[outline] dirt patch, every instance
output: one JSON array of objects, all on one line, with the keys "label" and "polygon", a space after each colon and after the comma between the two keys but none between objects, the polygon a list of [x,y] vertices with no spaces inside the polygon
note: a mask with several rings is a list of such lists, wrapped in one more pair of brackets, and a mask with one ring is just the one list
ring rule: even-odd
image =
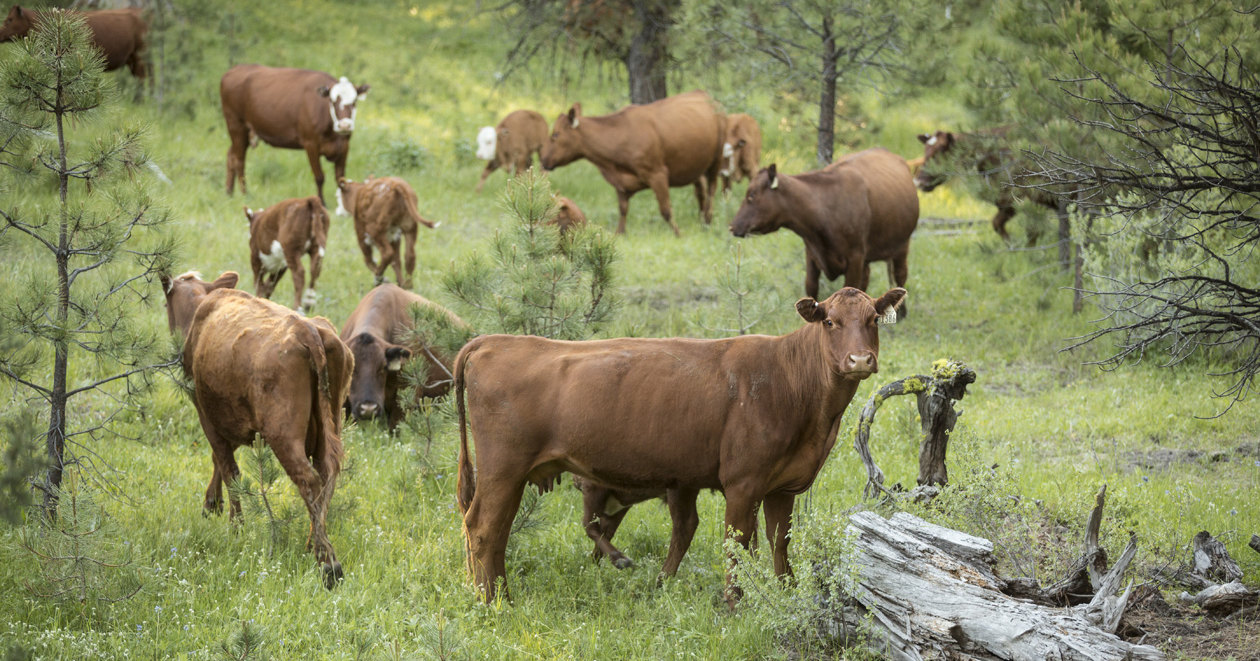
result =
[{"label": "dirt patch", "polygon": [[1139,470],[1151,471],[1167,469],[1175,465],[1190,463],[1220,463],[1241,461],[1257,450],[1249,446],[1241,446],[1233,452],[1226,450],[1217,450],[1207,451],[1164,448],[1147,451],[1134,451],[1127,453],[1126,466],[1131,470]]},{"label": "dirt patch", "polygon": [[1151,595],[1129,608],[1124,618],[1121,632],[1126,640],[1153,645],[1164,651],[1172,660],[1195,661],[1257,661],[1260,657],[1260,616],[1254,611],[1242,617],[1215,617],[1207,615],[1197,608],[1168,603],[1158,592],[1152,591]]}]

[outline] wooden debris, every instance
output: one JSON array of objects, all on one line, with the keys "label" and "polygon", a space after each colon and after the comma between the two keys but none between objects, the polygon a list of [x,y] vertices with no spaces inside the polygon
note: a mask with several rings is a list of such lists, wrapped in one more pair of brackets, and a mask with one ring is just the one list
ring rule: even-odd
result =
[{"label": "wooden debris", "polygon": [[1225,584],[1215,585],[1207,588],[1192,596],[1186,592],[1181,593],[1180,598],[1183,602],[1196,604],[1212,615],[1227,615],[1246,607],[1252,607],[1257,605],[1258,595],[1244,586],[1241,582],[1236,580]]},{"label": "wooden debris", "polygon": [[1212,537],[1208,531],[1200,531],[1193,539],[1193,573],[1209,581],[1216,583],[1226,583],[1241,580],[1243,576],[1243,572],[1237,564],[1229,555],[1223,543]]}]

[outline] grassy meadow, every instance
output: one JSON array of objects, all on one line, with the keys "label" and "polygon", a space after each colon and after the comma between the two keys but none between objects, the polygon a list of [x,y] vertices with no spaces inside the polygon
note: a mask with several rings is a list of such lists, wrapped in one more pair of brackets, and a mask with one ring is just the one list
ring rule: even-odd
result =
[{"label": "grassy meadow", "polygon": [[[172,380],[161,379],[118,420],[118,433],[93,444],[117,496],[97,495],[109,519],[97,553],[132,563],[102,581],[139,581],[139,593],[117,603],[40,598],[39,561],[22,547],[22,529],[0,526],[0,648],[21,647],[39,658],[223,658],[222,644],[247,629],[263,640],[256,658],[722,659],[786,657],[793,653],[773,614],[751,606],[730,613],[723,603],[722,497],[702,494],[699,531],[677,577],[656,585],[670,530],[667,508],[653,501],[634,508],[616,542],[637,564],[628,571],[593,562],[580,523],[581,499],[568,482],[537,500],[529,525],[510,539],[507,562],[513,602],[481,605],[467,579],[455,492],[457,431],[445,406],[390,435],[375,425],[346,424],[346,462],[327,523],[347,580],[326,592],[313,557],[302,549],[308,521],[295,489],[283,475],[271,486],[278,527],[255,511],[238,526],[201,512],[211,461],[192,403]],[[1070,275],[1057,268],[1055,250],[1011,249],[987,225],[993,208],[948,186],[920,197],[924,221],[914,237],[910,261],[909,320],[881,331],[881,372],[863,384],[841,427],[840,440],[808,496],[798,499],[795,558],[813,535],[835,534],[846,510],[860,504],[865,473],[850,441],[859,406],[883,383],[927,371],[938,357],[960,358],[978,372],[950,447],[951,479],[989,492],[987,518],[924,512],[1001,542],[1004,559],[1036,556],[1042,582],[1055,579],[1056,562],[1080,550],[1079,531],[1100,485],[1109,485],[1104,543],[1115,556],[1133,530],[1143,568],[1189,560],[1188,542],[1200,529],[1222,538],[1253,584],[1260,579],[1260,557],[1245,544],[1260,528],[1260,406],[1245,400],[1221,416],[1212,356],[1164,369],[1159,355],[1110,373],[1085,363],[1105,356],[1106,345],[1063,351],[1070,338],[1090,331],[1097,309],[1071,314]],[[472,192],[484,163],[474,157],[476,131],[516,108],[534,108],[550,120],[576,100],[590,116],[624,106],[625,76],[612,66],[562,74],[540,59],[534,71],[499,82],[506,41],[497,18],[459,2],[284,0],[263,5],[210,0],[174,3],[182,11],[153,52],[165,82],[162,98],[131,102],[135,82],[116,72],[121,97],[97,120],[70,127],[80,140],[117,123],[144,125],[148,152],[169,183],[144,175],[151,192],[170,213],[181,246],[177,269],[242,273],[241,287],[252,291],[244,204],[255,208],[314,192],[304,154],[260,145],[247,156],[248,195],[224,195],[226,136],[218,100],[218,79],[232,64],[249,62],[320,69],[373,87],[359,107],[347,175],[401,175],[417,189],[422,215],[442,226],[420,232],[414,290],[469,317],[441,287],[442,276],[508,224],[502,204],[507,174],[495,172],[480,195]],[[714,224],[704,226],[688,188],[671,192],[680,239],[661,220],[650,192],[635,196],[614,269],[620,308],[597,336],[722,337],[737,323],[736,298],[718,280],[739,256],[761,333],[787,333],[801,324],[792,304],[802,295],[803,249],[792,233],[735,240],[726,229],[745,188],[739,184],[715,205]],[[814,110],[806,99],[790,114],[773,89],[752,91],[681,70],[670,91],[706,87],[731,111],[753,114],[766,134],[762,163],[793,174],[813,168]],[[334,216],[316,310],[339,327],[373,283],[354,241],[351,219]],[[922,153],[914,134],[964,121],[950,99],[921,99],[896,105],[871,97],[877,129],[858,147],[883,146],[909,157]],[[885,403],[872,430],[872,452],[891,483],[914,486],[919,425],[911,399]],[[577,201],[593,224],[611,233],[617,221],[616,195],[584,160],[550,174],[552,189]],[[41,276],[47,267],[28,246],[14,238],[0,244],[0,276],[5,283]],[[137,325],[164,334],[166,317],[156,280],[134,311]],[[27,210],[53,206],[55,187],[2,191]],[[70,421],[98,419],[115,404],[99,396],[78,400]],[[1029,224],[1051,225],[1038,210],[1026,209],[1011,224],[1019,246]],[[25,396],[5,381],[0,387],[7,411],[20,407]],[[1003,526],[1003,501],[1033,524]],[[286,276],[272,299],[289,305],[293,282]],[[887,288],[882,266],[872,274],[872,294]],[[333,168],[326,162],[325,197],[333,203]],[[77,356],[71,370],[95,370],[88,357]],[[251,463],[244,448],[237,457],[247,475]],[[0,44],[0,57],[12,57],[16,47]]]}]

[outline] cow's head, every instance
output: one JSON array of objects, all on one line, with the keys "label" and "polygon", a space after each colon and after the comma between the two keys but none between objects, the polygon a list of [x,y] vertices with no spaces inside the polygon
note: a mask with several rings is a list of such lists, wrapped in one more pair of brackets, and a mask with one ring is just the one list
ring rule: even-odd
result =
[{"label": "cow's head", "polygon": [[497,132],[494,126],[486,126],[480,129],[477,138],[478,147],[476,153],[477,158],[488,161],[494,159],[496,155]]},{"label": "cow's head", "polygon": [[796,302],[796,308],[801,317],[812,324],[823,345],[823,357],[831,372],[840,378],[862,380],[878,371],[879,334],[878,325],[895,321],[895,309],[904,301],[906,290],[894,287],[875,300],[859,289],[846,287],[838,291],[821,303],[807,297]]},{"label": "cow's head", "polygon": [[355,197],[364,184],[340,177],[337,182],[336,199],[337,197],[337,207],[335,211],[335,215],[342,216],[350,215],[348,209],[353,209],[355,206]]},{"label": "cow's head", "polygon": [[791,212],[788,201],[780,188],[782,182],[775,163],[767,168],[763,168],[750,182],[745,198],[730,225],[730,231],[737,237],[745,237],[751,234],[764,234],[776,231],[785,224]]},{"label": "cow's head", "polygon": [[5,42],[14,39],[26,36],[32,26],[32,15],[30,11],[22,9],[20,6],[14,5],[8,14],[2,26],[0,26],[0,42]]},{"label": "cow's head", "polygon": [[240,276],[232,271],[225,272],[214,281],[209,283],[202,280],[199,272],[191,271],[172,278],[163,272],[158,275],[164,291],[168,315],[168,327],[171,332],[178,330],[187,335],[197,308],[203,298],[213,290],[225,288],[235,288]]},{"label": "cow's head", "polygon": [[955,141],[954,133],[937,130],[934,134],[921,134],[917,136],[919,141],[924,144],[924,150],[923,162],[914,178],[916,186],[924,192],[930,192],[943,183],[947,178],[940,170],[944,154],[948,151]]},{"label": "cow's head", "polygon": [[551,170],[568,164],[583,157],[582,136],[579,131],[581,123],[581,103],[575,103],[567,112],[558,116],[548,140],[544,144],[540,153],[540,163],[545,170]]},{"label": "cow's head", "polygon": [[397,388],[399,374],[405,362],[412,357],[412,352],[405,347],[387,342],[370,333],[363,332],[351,338],[348,345],[354,356],[354,369],[347,404],[350,414],[357,420],[370,419],[382,414],[390,393]]},{"label": "cow's head", "polygon": [[353,133],[356,111],[356,103],[367,95],[370,85],[355,86],[344,76],[331,87],[323,86],[317,89],[320,96],[328,99],[330,115],[334,132],[338,134],[347,135]]}]

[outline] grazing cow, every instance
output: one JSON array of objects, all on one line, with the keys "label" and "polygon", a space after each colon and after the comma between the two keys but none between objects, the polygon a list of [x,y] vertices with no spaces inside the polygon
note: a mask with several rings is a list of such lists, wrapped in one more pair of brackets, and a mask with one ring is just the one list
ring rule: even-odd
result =
[{"label": "grazing cow", "polygon": [[[747,548],[756,522],[756,508],[762,503],[776,573],[788,573],[787,545],[794,497],[808,489],[835,443],[841,417],[861,381],[878,370],[878,323],[902,301],[906,290],[895,287],[876,300],[857,289],[844,288],[822,302],[803,297],[795,307],[808,324],[785,336],[751,335],[725,339],[620,339],[568,342],[529,336],[492,335],[477,337],[464,346],[455,362],[455,387],[461,439],[457,501],[463,514],[471,577],[488,601],[496,596],[496,581],[506,579],[505,550],[512,522],[527,483],[547,491],[563,471],[621,491],[675,490],[669,508],[676,532],[662,574],[675,573],[697,525],[696,497],[701,489],[719,489],[726,497],[725,526]],[[476,472],[467,445],[470,424],[476,450]]]},{"label": "grazing cow", "polygon": [[708,94],[697,90],[642,105],[632,105],[608,116],[582,117],[579,103],[557,118],[550,136],[542,151],[540,160],[544,169],[552,170],[583,158],[590,160],[617,192],[619,204],[618,234],[624,234],[629,198],[636,192],[650,188],[656,196],[661,214],[676,234],[681,235],[673,219],[669,188],[692,184],[706,224],[712,219],[712,199],[721,167],[725,116],[718,112]]},{"label": "grazing cow", "polygon": [[[92,35],[93,42],[103,56],[107,72],[127,66],[134,77],[143,80],[146,76],[145,56],[147,25],[137,8],[93,11],[80,13]],[[45,11],[24,9],[14,4],[0,29],[0,42],[25,37],[31,29],[38,26],[44,17]]]},{"label": "grazing cow", "polygon": [[343,177],[357,110],[356,105],[368,92],[370,85],[354,85],[345,76],[338,79],[324,72],[289,68],[276,68],[252,64],[235,66],[222,76],[220,85],[221,105],[231,142],[227,157],[227,194],[232,195],[236,179],[240,181],[242,193],[246,193],[245,160],[252,133],[266,143],[279,148],[305,150],[314,177],[319,199],[323,202],[324,173],[320,161],[321,156],[333,162],[336,179]]},{"label": "grazing cow", "polygon": [[[1069,199],[1031,186],[1030,175],[1026,168],[1017,164],[1016,159],[1002,141],[1011,127],[1003,127],[970,134],[938,131],[933,134],[922,134],[917,137],[924,145],[923,162],[915,177],[915,185],[924,192],[930,192],[947,180],[947,170],[959,172],[973,168],[982,176],[986,190],[981,194],[999,209],[991,221],[993,229],[1005,242],[1011,239],[1005,227],[1008,221],[1016,215],[1016,198],[1025,198],[1055,211],[1059,219],[1060,253],[1061,261],[1067,262],[1069,228],[1067,207]],[[1039,236],[1034,230],[1029,232],[1029,245],[1035,244]]]},{"label": "grazing cow", "polygon": [[912,159],[907,159],[906,163],[911,172],[912,175],[917,176],[923,165],[926,159],[922,156]]},{"label": "grazing cow", "polygon": [[[375,274],[375,284],[379,285],[384,281],[383,273],[392,263],[398,284],[409,289],[415,266],[415,247],[418,225],[422,224],[432,229],[438,226],[422,217],[418,211],[418,196],[409,184],[397,177],[369,178],[360,183],[344,179],[338,179],[337,200],[337,215],[351,214],[354,220],[355,235],[367,266]],[[405,278],[400,244],[405,240],[406,251]],[[373,246],[381,250],[379,265],[373,258]]]},{"label": "grazing cow", "polygon": [[557,195],[553,197],[556,203],[556,215],[547,222],[557,226],[561,234],[587,226],[588,222],[586,217],[577,204],[567,197]]},{"label": "grazing cow", "polygon": [[540,152],[547,137],[548,126],[542,115],[532,110],[518,110],[509,114],[495,127],[484,127],[479,131],[477,157],[487,161],[475,191],[480,192],[488,176],[497,169],[510,170],[514,176],[532,167],[534,154]]},{"label": "grazing cow", "polygon": [[[214,468],[204,501],[205,511],[218,514],[222,509],[222,483],[240,477],[233,452],[261,435],[296,486],[309,512],[311,523],[308,545],[323,568],[325,586],[331,589],[344,573],[327,534],[325,521],[343,457],[339,404],[344,400],[353,369],[353,356],[338,338],[332,325],[322,317],[307,319],[282,306],[238,290],[216,286],[221,281],[234,278],[235,274],[225,274],[212,286],[189,274],[175,278],[162,277],[168,304],[168,318],[174,327],[188,329],[182,355],[183,370],[192,382],[194,404],[212,452]],[[240,502],[229,492],[231,517],[240,515]],[[188,303],[200,299],[188,318]]]},{"label": "grazing cow", "polygon": [[730,190],[732,180],[737,182],[746,178],[750,180],[759,169],[762,135],[756,120],[746,114],[738,113],[728,115],[726,137],[723,147],[723,162],[720,174],[722,178],[722,189],[724,193]]},{"label": "grazing cow", "polygon": [[817,297],[820,272],[832,281],[843,275],[845,286],[864,290],[869,285],[869,262],[889,260],[890,281],[903,288],[909,275],[907,261],[911,237],[919,218],[918,196],[904,159],[884,149],[869,149],[846,157],[820,170],[794,176],[778,173],[774,164],[758,173],[750,184],[745,199],[729,227],[736,237],[769,233],[784,227],[799,235],[805,243],[806,268],[805,289],[806,296]]},{"label": "grazing cow", "polygon": [[[254,211],[245,206],[245,214],[249,221],[250,237],[250,257],[257,297],[269,298],[286,270],[293,270],[294,308],[300,313],[308,312],[317,300],[315,289],[326,247],[330,221],[327,212],[318,197],[288,199],[267,208]],[[305,275],[301,261],[302,254],[308,255],[310,264],[310,287],[305,289]]]},{"label": "grazing cow", "polygon": [[449,391],[452,378],[453,357],[427,341],[432,339],[409,337],[416,330],[412,307],[425,307],[448,318],[451,326],[467,330],[466,324],[450,311],[420,296],[387,282],[376,287],[364,296],[343,326],[340,337],[354,355],[354,372],[346,403],[347,412],[357,420],[370,419],[382,414],[391,432],[405,415],[398,401],[397,392],[402,385],[400,374],[403,364],[414,356],[422,356],[427,363],[427,382],[417,387],[416,397],[441,397]]}]

